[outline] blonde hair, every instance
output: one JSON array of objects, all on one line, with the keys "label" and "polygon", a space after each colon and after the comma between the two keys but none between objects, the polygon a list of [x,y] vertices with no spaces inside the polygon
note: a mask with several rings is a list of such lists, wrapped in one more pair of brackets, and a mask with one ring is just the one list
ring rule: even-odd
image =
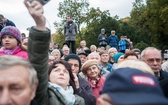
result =
[{"label": "blonde hair", "polygon": [[138,69],[144,72],[149,73],[153,75],[154,75],[154,73],[152,69],[151,70],[150,66],[148,66],[145,62],[141,61],[129,60],[125,60],[123,61],[117,65],[117,70],[119,68],[123,68],[128,67]]}]

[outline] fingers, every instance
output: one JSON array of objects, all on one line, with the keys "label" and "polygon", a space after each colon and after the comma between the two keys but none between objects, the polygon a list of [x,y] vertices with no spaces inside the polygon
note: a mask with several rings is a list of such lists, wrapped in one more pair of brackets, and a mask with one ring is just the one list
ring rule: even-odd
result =
[{"label": "fingers", "polygon": [[79,85],[79,81],[77,75],[74,73],[73,72],[74,80],[77,90],[80,86]]}]

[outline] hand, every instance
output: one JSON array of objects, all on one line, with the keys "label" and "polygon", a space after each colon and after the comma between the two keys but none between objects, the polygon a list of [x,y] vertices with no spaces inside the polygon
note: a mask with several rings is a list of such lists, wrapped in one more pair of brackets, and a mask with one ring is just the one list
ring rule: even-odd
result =
[{"label": "hand", "polygon": [[36,24],[36,27],[35,28],[39,30],[45,31],[46,30],[45,23],[46,25],[46,20],[43,14],[44,13],[43,6],[41,3],[35,0],[30,4],[31,3],[27,1],[29,0],[24,0],[24,3],[28,10],[30,15],[31,15],[34,20]]},{"label": "hand", "polygon": [[77,90],[79,87],[80,89],[79,82],[78,78],[76,74],[76,73],[73,73],[75,85]]}]

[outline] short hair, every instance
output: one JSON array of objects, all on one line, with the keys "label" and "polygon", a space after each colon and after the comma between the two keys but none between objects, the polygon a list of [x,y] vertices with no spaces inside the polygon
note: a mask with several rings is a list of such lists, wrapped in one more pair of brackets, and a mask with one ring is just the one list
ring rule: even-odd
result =
[{"label": "short hair", "polygon": [[131,51],[124,54],[124,59],[128,58],[130,56],[135,56],[138,60],[138,56],[135,52]]},{"label": "short hair", "polygon": [[136,60],[138,61],[132,60],[125,60],[123,61],[117,65],[117,68],[123,68],[128,67],[141,70],[141,71],[152,74],[153,76],[154,74],[154,73],[152,69],[151,69],[149,65],[148,66],[145,62],[141,61]]},{"label": "short hair", "polygon": [[96,45],[91,45],[90,48],[91,50],[92,46],[95,50],[97,49]]},{"label": "short hair", "polygon": [[113,51],[114,49],[118,52],[116,48],[115,47],[111,47],[108,51],[109,55],[112,49]]},{"label": "short hair", "polygon": [[91,57],[92,55],[96,55],[100,61],[100,56],[98,52],[93,52],[91,53],[87,56],[88,60],[92,58]]},{"label": "short hair", "polygon": [[53,54],[54,53],[59,53],[61,56],[60,50],[56,49],[54,49],[51,53],[52,56]]},{"label": "short hair", "polygon": [[22,58],[17,56],[7,55],[2,55],[4,56],[0,56],[0,69],[5,69],[13,67],[11,66],[19,65],[24,66],[29,73],[29,81],[32,89],[34,89],[34,84],[38,84],[38,81],[37,74],[34,68],[29,61],[26,60]]},{"label": "short hair", "polygon": [[109,53],[105,50],[101,51],[100,51],[99,55],[101,56],[103,54],[107,54]]},{"label": "short hair", "polygon": [[153,47],[148,47],[144,49],[141,53],[141,58],[143,61],[147,50],[156,50],[160,52],[160,56],[162,59],[161,53],[157,48]]},{"label": "short hair", "polygon": [[115,33],[115,30],[111,30],[111,33]]}]

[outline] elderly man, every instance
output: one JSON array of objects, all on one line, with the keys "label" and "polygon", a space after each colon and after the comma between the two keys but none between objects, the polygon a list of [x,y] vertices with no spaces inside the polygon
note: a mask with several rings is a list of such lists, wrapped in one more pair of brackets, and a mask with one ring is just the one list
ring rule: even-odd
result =
[{"label": "elderly man", "polygon": [[162,70],[161,67],[162,61],[161,52],[156,48],[152,47],[148,47],[144,49],[141,54],[141,59],[149,65],[152,69],[155,74],[156,78],[157,76],[159,81],[160,81],[166,78],[168,78],[168,73]]},{"label": "elderly man", "polygon": [[157,49],[153,47],[148,47],[144,49],[141,54],[141,59],[149,65],[155,74],[155,75],[158,79],[160,83],[160,85],[166,97],[167,95],[168,97],[168,90],[167,92],[168,83],[166,82],[167,80],[165,79],[168,79],[168,73],[162,70],[161,66],[162,62],[161,52]]},{"label": "elderly man", "polygon": [[37,74],[33,67],[32,66],[29,62],[19,57],[9,55],[5,55],[0,57],[0,105],[14,105],[12,104],[19,105],[30,105],[31,100],[35,97],[36,88],[38,83]]}]

